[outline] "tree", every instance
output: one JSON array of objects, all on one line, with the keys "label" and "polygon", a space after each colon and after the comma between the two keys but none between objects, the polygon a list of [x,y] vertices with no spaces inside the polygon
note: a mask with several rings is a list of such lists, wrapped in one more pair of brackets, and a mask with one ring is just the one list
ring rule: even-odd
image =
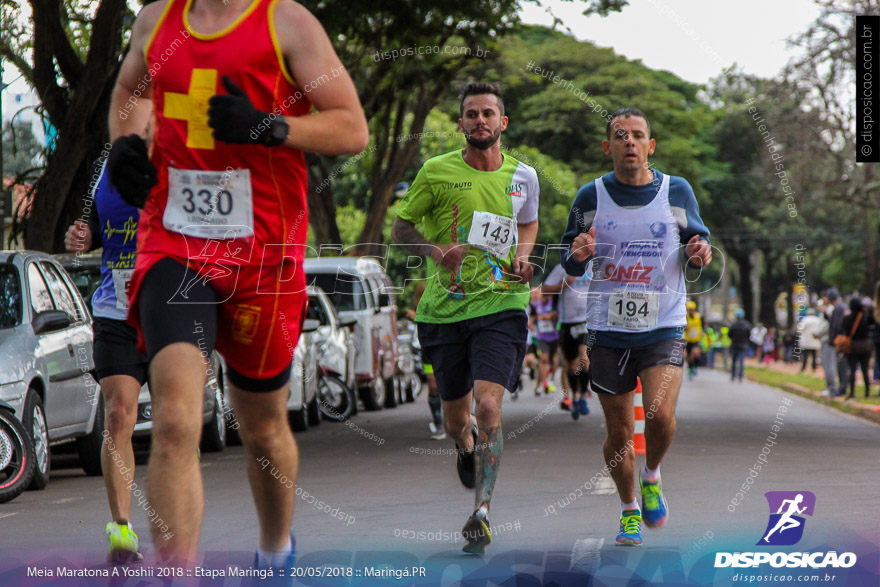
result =
[{"label": "tree", "polygon": [[[354,79],[370,125],[375,152],[365,193],[366,222],[359,238],[361,254],[376,253],[382,240],[381,228],[392,197],[392,188],[404,175],[418,153],[418,143],[423,135],[426,118],[432,109],[446,98],[455,81],[464,79],[463,70],[468,63],[494,61],[499,49],[498,40],[517,28],[519,0],[480,0],[431,3],[420,0],[382,0],[374,3],[354,4],[340,1],[304,2],[324,24],[331,37],[338,40],[337,51]],[[332,219],[333,200],[328,197],[317,197],[310,188],[310,205],[318,220]],[[585,4],[585,12],[604,14],[621,9],[629,2],[622,0],[592,0]],[[322,159],[324,170],[316,165],[315,178],[326,178],[332,162]],[[331,238],[339,233],[338,229],[318,229]]]},{"label": "tree", "polygon": [[[107,137],[107,114],[110,92],[116,77],[123,38],[123,23],[127,10],[124,0],[102,0],[98,4],[84,0],[29,0],[29,5],[21,5],[14,0],[2,0],[1,8],[4,25],[0,38],[0,56],[14,64],[40,96],[42,114],[57,130],[57,138],[53,149],[48,153],[44,171],[33,185],[33,203],[31,212],[24,226],[24,243],[27,248],[53,252],[62,250],[65,228],[76,216],[82,200],[88,192],[90,164],[102,151]],[[30,8],[31,18],[25,13]]]},{"label": "tree", "polygon": [[[874,164],[855,163],[854,151],[856,142],[856,111],[852,89],[855,83],[856,41],[856,15],[877,14],[877,0],[851,0],[844,2],[829,0],[816,0],[822,8],[820,16],[805,32],[793,39],[792,44],[800,49],[800,55],[789,63],[783,74],[783,80],[789,87],[799,90],[804,97],[800,108],[815,111],[822,121],[820,144],[825,151],[827,172],[822,183],[823,196],[839,203],[841,207],[852,207],[860,211],[857,224],[864,236],[860,249],[864,254],[860,262],[863,268],[862,286],[865,291],[871,291],[880,274],[878,259],[880,252],[880,180]],[[802,144],[794,145],[797,150],[808,149],[812,145]]]},{"label": "tree", "polygon": [[3,128],[3,163],[2,167],[4,175],[15,178],[21,181],[27,181],[35,172],[39,170],[42,151],[41,147],[34,136],[29,126],[21,125],[14,125],[10,120]]}]

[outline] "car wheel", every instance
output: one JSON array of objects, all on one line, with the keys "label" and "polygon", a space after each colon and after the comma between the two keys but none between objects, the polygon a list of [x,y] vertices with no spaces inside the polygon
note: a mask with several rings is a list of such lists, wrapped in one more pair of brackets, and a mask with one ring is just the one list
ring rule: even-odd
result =
[{"label": "car wheel", "polygon": [[308,424],[313,427],[320,425],[321,421],[321,412],[318,400],[318,395],[316,394],[311,401],[307,404],[307,412]]},{"label": "car wheel", "polygon": [[102,395],[99,395],[94,424],[92,432],[76,439],[76,447],[80,460],[80,464],[88,476],[102,476],[101,454],[105,424],[104,401]]},{"label": "car wheel", "polygon": [[221,452],[225,447],[227,432],[224,414],[224,406],[222,392],[218,384],[214,385],[214,405],[211,418],[203,427],[201,441],[201,452]]},{"label": "car wheel", "polygon": [[6,503],[21,494],[31,482],[34,469],[33,446],[30,435],[15,416],[4,409],[0,409],[0,503]]},{"label": "car wheel", "polygon": [[407,378],[406,391],[405,389],[406,397],[406,401],[410,403],[415,401],[416,397],[420,394],[421,388],[421,381],[419,377],[416,373],[412,373]]},{"label": "car wheel", "polygon": [[307,407],[305,406],[299,410],[289,412],[289,422],[291,427],[294,432],[303,432],[308,430],[308,422]]},{"label": "car wheel", "polygon": [[329,375],[319,377],[318,384],[319,408],[326,420],[340,422],[351,415],[352,399],[352,394],[345,384],[338,377]]},{"label": "car wheel", "polygon": [[376,411],[381,410],[386,401],[386,389],[383,380],[377,377],[371,385],[360,388],[360,395],[364,405],[365,410],[370,411]]},{"label": "car wheel", "polygon": [[30,483],[28,489],[40,490],[46,487],[50,478],[50,455],[48,431],[43,403],[38,393],[33,389],[29,389],[25,398],[22,423],[26,431],[31,438],[34,452],[34,473]]},{"label": "car wheel", "polygon": [[385,391],[385,397],[384,408],[393,408],[398,405],[397,396],[397,392],[395,384],[395,377],[393,376],[384,380],[383,383]]}]

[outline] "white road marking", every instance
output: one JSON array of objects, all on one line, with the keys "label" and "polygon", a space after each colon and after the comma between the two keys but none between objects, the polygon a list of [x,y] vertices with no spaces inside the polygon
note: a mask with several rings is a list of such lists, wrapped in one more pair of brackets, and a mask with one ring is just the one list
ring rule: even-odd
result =
[{"label": "white road marking", "polygon": [[601,550],[606,539],[579,539],[574,543],[571,554],[571,564],[570,569],[582,571],[592,575],[594,570],[599,568],[601,561]]},{"label": "white road marking", "polygon": [[18,512],[11,512],[13,513],[8,513],[0,514],[0,519],[17,515]]},{"label": "white road marking", "polygon": [[71,502],[75,501],[79,501],[85,499],[82,497],[67,497],[49,501],[48,503],[57,505]]},{"label": "white road marking", "polygon": [[602,477],[596,484],[593,489],[590,493],[594,495],[606,495],[613,494],[617,491],[613,481],[610,477]]}]

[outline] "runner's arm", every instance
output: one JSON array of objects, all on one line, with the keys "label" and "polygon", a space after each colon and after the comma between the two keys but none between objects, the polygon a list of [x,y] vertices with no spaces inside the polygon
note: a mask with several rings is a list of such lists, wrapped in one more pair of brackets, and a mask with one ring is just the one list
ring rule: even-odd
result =
[{"label": "runner's arm", "polygon": [[581,234],[588,232],[593,225],[592,221],[595,216],[597,198],[595,184],[592,182],[581,187],[578,191],[570,211],[565,232],[562,237],[561,242],[562,249],[560,252],[562,265],[568,275],[579,277],[585,273],[589,261],[589,257],[581,261],[576,260],[572,256],[574,240]]},{"label": "runner's arm", "polygon": [[285,0],[278,3],[275,8],[276,33],[287,64],[301,91],[307,92],[307,97],[318,112],[309,116],[286,117],[289,129],[286,146],[326,155],[354,154],[363,151],[369,139],[369,131],[362,107],[352,80],[337,55],[322,25],[306,8],[292,1]]},{"label": "runner's arm", "polygon": [[[109,129],[111,142],[119,137],[135,133],[146,138],[147,128],[153,113],[151,77],[147,66],[144,52],[147,44],[167,2],[160,0],[144,7],[136,18],[132,32],[130,47],[123,60],[111,97],[111,104],[109,112]],[[131,109],[124,108],[127,104],[131,104]]]}]

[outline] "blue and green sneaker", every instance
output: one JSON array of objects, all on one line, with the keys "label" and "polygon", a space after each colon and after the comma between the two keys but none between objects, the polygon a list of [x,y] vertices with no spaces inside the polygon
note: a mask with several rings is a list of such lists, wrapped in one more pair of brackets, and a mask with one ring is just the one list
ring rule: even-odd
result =
[{"label": "blue and green sneaker", "polygon": [[623,510],[620,519],[620,529],[615,542],[621,545],[632,546],[638,546],[642,544],[641,530],[640,532],[642,518],[638,509]]},{"label": "blue and green sneaker", "polygon": [[143,561],[143,555],[138,551],[139,541],[137,535],[133,530],[130,523],[120,524],[114,521],[107,524],[105,531],[109,538],[108,554],[107,557],[108,563],[115,564],[125,564]]},{"label": "blue and green sneaker", "polygon": [[668,515],[668,504],[662,493],[661,480],[659,476],[656,482],[648,482],[642,479],[642,473],[640,469],[639,480],[641,489],[642,505],[642,510],[645,524],[650,528],[657,528],[661,527],[666,523]]}]

